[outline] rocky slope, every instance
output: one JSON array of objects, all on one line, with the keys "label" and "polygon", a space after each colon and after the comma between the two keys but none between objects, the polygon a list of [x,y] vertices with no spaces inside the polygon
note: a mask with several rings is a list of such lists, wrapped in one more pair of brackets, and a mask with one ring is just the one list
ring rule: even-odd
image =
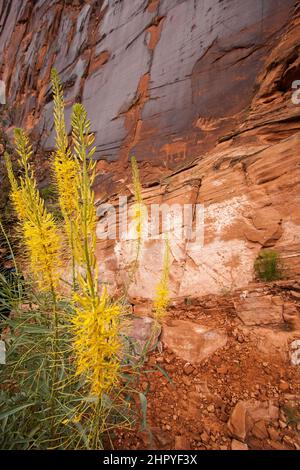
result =
[{"label": "rocky slope", "polygon": [[[300,450],[300,346],[297,304],[300,293],[300,284],[294,281],[281,281],[271,284],[251,284],[247,291],[237,291],[233,294],[204,296],[200,299],[192,299],[188,302],[174,302],[164,327],[158,350],[149,357],[145,374],[142,378],[140,388],[147,395],[148,409],[148,430],[143,433],[120,433],[115,444],[121,449],[127,448],[243,450],[254,449],[283,450]],[[149,318],[144,318],[144,322],[135,327],[135,338],[142,343],[149,333]]]}]

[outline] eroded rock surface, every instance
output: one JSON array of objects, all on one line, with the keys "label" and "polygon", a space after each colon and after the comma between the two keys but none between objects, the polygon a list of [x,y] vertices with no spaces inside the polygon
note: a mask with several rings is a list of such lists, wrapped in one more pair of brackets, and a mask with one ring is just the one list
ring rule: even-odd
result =
[{"label": "eroded rock surface", "polygon": [[254,426],[256,426],[253,432],[260,433],[259,437],[263,438],[268,436],[266,428],[266,435],[263,437],[265,423],[275,420],[278,420],[279,416],[279,408],[271,402],[245,401],[240,401],[235,407],[231,415],[228,423],[228,427],[232,435],[241,441],[245,440],[249,432],[253,431]]},{"label": "eroded rock surface", "polygon": [[[53,146],[52,106],[49,81],[51,67],[57,67],[64,84],[68,121],[72,103],[77,99],[86,105],[96,136],[97,176],[95,181],[96,203],[111,202],[117,207],[119,194],[133,197],[127,158],[134,153],[140,163],[145,204],[202,204],[204,208],[204,236],[188,241],[169,234],[171,250],[171,297],[196,296],[236,289],[247,285],[253,278],[253,262],[261,248],[272,247],[279,251],[286,266],[286,275],[292,277],[300,275],[300,197],[299,184],[300,106],[292,103],[293,83],[299,76],[300,7],[296,0],[233,1],[149,0],[115,1],[99,0],[66,2],[50,1],[0,1],[0,78],[5,82],[9,111],[5,126],[9,136],[14,125],[22,125],[29,130],[39,154]],[[113,289],[124,284],[132,257],[132,244],[125,240],[103,240],[98,229],[99,274]],[[136,284],[129,291],[131,297],[153,298],[159,274],[157,268],[162,258],[163,242],[149,239],[143,244]],[[41,171],[48,163],[39,156],[40,175],[46,182],[50,171]]]},{"label": "eroded rock surface", "polygon": [[184,320],[175,320],[170,323],[164,324],[163,329],[162,342],[179,357],[191,363],[200,363],[219,349],[225,346],[227,341],[227,335],[222,329],[210,329],[200,324]]}]

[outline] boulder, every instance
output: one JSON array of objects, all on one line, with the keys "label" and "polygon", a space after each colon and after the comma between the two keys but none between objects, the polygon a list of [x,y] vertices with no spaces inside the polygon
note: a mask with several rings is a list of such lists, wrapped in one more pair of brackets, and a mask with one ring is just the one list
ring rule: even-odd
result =
[{"label": "boulder", "polygon": [[161,327],[155,323],[153,319],[149,317],[143,317],[133,316],[129,326],[127,326],[126,330],[126,334],[129,341],[132,345],[134,354],[140,355],[147,349],[152,349],[157,342],[161,332]]},{"label": "boulder", "polygon": [[283,322],[283,301],[280,296],[265,295],[261,292],[252,292],[246,296],[242,296],[235,302],[235,306],[237,314],[244,324],[248,326],[255,325],[277,324]]},{"label": "boulder", "polygon": [[252,327],[250,332],[250,336],[251,340],[255,343],[257,350],[264,355],[269,358],[273,357],[282,361],[287,362],[288,358],[289,346],[288,347],[289,342],[293,337],[293,332],[287,331],[282,331],[274,329],[263,327]]},{"label": "boulder", "polygon": [[[249,433],[254,429],[262,435],[264,431],[262,427],[264,422],[269,422],[274,420],[278,420],[279,414],[279,408],[270,401],[265,402],[261,402],[253,400],[249,400],[247,401],[241,401],[237,403],[231,414],[228,424],[229,430],[232,436],[241,441],[245,441]],[[255,424],[257,428],[254,428]]]},{"label": "boulder", "polygon": [[163,326],[162,342],[180,358],[192,364],[199,363],[214,353],[219,349],[225,346],[227,342],[227,333],[222,329],[210,329],[194,322],[183,320],[175,320]]}]

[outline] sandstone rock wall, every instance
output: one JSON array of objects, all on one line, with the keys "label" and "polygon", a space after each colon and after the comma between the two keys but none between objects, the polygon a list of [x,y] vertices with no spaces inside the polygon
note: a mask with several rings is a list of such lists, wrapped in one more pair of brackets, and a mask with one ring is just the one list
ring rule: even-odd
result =
[{"label": "sandstone rock wall", "polygon": [[[81,100],[87,107],[96,135],[98,170],[96,182],[97,203],[110,201],[117,205],[119,194],[132,196],[128,164],[128,157],[134,153],[141,164],[145,203],[198,203],[204,205],[204,245],[180,240],[169,233],[171,252],[171,287],[173,296],[203,295],[245,286],[253,277],[253,261],[262,247],[275,247],[281,252],[287,267],[287,276],[297,277],[300,271],[299,253],[300,239],[299,180],[300,108],[291,101],[293,80],[300,79],[300,8],[298,0],[258,0],[95,0],[85,1],[1,0],[0,5],[0,79],[5,81],[10,112],[7,132],[14,125],[24,125],[31,133],[38,150],[52,149],[53,137],[49,76],[52,65],[58,68],[64,83],[68,117],[73,100]],[[132,255],[132,244],[124,241],[99,240],[98,251],[102,277],[114,286],[124,283]],[[161,265],[163,240],[150,240],[143,243],[136,285],[129,290],[132,297],[152,298],[159,275],[157,268]]]}]

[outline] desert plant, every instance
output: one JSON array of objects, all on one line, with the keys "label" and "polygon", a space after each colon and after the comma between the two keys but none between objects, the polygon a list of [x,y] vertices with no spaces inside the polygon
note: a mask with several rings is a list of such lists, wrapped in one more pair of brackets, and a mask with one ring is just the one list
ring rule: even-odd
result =
[{"label": "desert plant", "polygon": [[283,264],[281,258],[279,254],[276,250],[270,249],[265,249],[260,252],[255,260],[254,264],[254,268],[255,272],[257,278],[264,281],[272,281],[281,279],[283,276]]},{"label": "desert plant", "polygon": [[143,232],[146,214],[146,210],[142,195],[142,184],[141,186],[139,171],[136,159],[133,155],[131,159],[132,179],[134,195],[134,203],[132,207],[132,219],[134,226],[134,235],[136,238],[136,255],[131,276],[133,277],[138,267],[139,259],[142,246]]},{"label": "desert plant", "polygon": [[[4,339],[7,345],[7,364],[3,367],[1,392],[3,401],[0,408],[0,420],[2,427],[1,447],[18,449],[67,448],[97,449],[103,448],[105,438],[110,442],[112,430],[116,427],[129,428],[136,418],[136,412],[130,405],[139,366],[126,350],[126,335],[122,329],[124,320],[127,314],[125,302],[121,303],[111,299],[106,289],[99,287],[96,257],[96,216],[92,186],[95,174],[95,164],[92,158],[94,151],[92,145],[94,140],[84,107],[80,104],[75,104],[72,111],[72,143],[69,147],[65,125],[62,89],[58,76],[53,72],[52,76],[55,103],[54,114],[57,138],[54,159],[55,184],[63,217],[68,246],[73,258],[73,290],[66,293],[61,288],[60,267],[64,246],[52,215],[48,212],[38,189],[31,163],[32,149],[25,131],[17,130],[15,135],[16,147],[23,176],[18,179],[14,175],[10,158],[6,155],[7,170],[11,186],[11,198],[19,220],[19,226],[27,256],[29,280],[26,284],[26,294],[22,291],[13,306],[13,315],[3,320]],[[141,403],[145,404],[143,394],[139,393]]]},{"label": "desert plant", "polygon": [[163,261],[162,272],[160,280],[156,288],[156,293],[153,304],[154,318],[157,323],[160,323],[166,314],[170,296],[169,291],[169,283],[170,261],[170,251],[169,242],[167,237],[165,237],[165,247]]},{"label": "desert plant", "polygon": [[54,122],[56,134],[56,149],[54,153],[53,166],[55,184],[57,191],[60,209],[64,220],[64,227],[67,237],[70,249],[72,266],[73,290],[75,286],[75,260],[76,256],[75,249],[74,230],[76,226],[79,208],[79,183],[78,179],[80,170],[78,160],[72,154],[69,144],[64,115],[64,103],[63,90],[60,78],[56,70],[54,68],[51,73],[54,107]]},{"label": "desert plant", "polygon": [[9,178],[11,185],[11,197],[18,217],[21,230],[30,265],[30,270],[38,284],[40,290],[49,291],[54,295],[58,284],[58,274],[61,263],[60,252],[60,238],[52,215],[46,210],[44,202],[39,193],[33,170],[30,163],[30,159],[32,155],[32,149],[28,137],[22,129],[15,129],[15,138],[16,150],[19,156],[19,163],[23,173],[18,183],[15,177],[12,168],[11,162],[7,153],[5,156]]}]

